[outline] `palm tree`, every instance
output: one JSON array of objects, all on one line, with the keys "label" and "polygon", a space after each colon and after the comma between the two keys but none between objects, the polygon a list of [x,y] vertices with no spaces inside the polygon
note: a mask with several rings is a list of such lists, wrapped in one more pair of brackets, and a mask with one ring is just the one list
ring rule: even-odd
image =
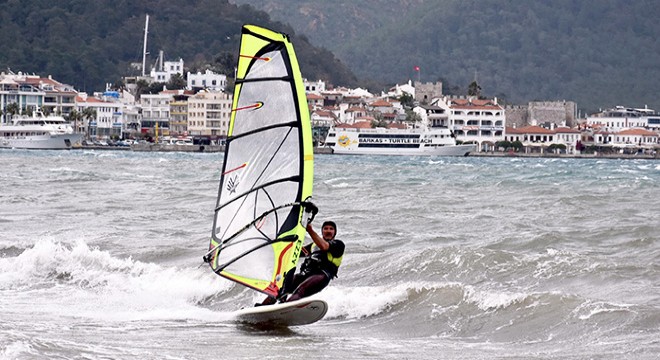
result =
[{"label": "palm tree", "polygon": [[68,120],[71,122],[72,120],[74,123],[74,132],[77,133],[79,132],[78,125],[78,121],[81,120],[82,120],[82,114],[74,109],[72,110],[71,110],[68,116]]},{"label": "palm tree", "polygon": [[88,107],[86,107],[82,112],[82,118],[86,120],[86,138],[89,138],[89,127],[90,121],[96,119],[97,115],[97,111],[95,109]]},{"label": "palm tree", "polygon": [[13,116],[20,113],[20,108],[18,104],[14,102],[7,105],[5,109],[5,115],[9,114],[11,119]]}]

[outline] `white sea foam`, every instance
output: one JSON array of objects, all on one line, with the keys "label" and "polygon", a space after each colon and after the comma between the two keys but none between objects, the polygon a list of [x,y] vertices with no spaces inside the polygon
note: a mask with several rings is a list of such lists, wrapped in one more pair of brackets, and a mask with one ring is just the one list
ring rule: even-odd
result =
[{"label": "white sea foam", "polygon": [[478,290],[471,286],[465,286],[465,301],[475,304],[480,309],[484,311],[491,311],[504,308],[516,304],[521,303],[528,298],[529,294],[517,292],[486,290]]},{"label": "white sea foam", "polygon": [[209,274],[208,269],[164,267],[156,264],[135,261],[130,258],[116,258],[110,252],[89,248],[82,240],[70,245],[49,241],[39,241],[16,258],[0,258],[0,288],[7,289],[16,288],[31,289],[31,296],[48,297],[49,301],[41,303],[41,308],[36,310],[70,316],[79,316],[112,320],[165,319],[225,319],[223,315],[195,305],[200,300],[228,290],[232,285]]},{"label": "white sea foam", "polygon": [[598,315],[619,312],[628,312],[635,313],[631,309],[632,305],[628,304],[617,304],[609,303],[601,301],[586,301],[574,310],[574,315],[581,320],[587,320]]},{"label": "white sea foam", "polygon": [[35,355],[34,350],[28,342],[24,341],[14,341],[0,349],[0,358],[9,360],[10,359],[16,359],[27,358]]}]

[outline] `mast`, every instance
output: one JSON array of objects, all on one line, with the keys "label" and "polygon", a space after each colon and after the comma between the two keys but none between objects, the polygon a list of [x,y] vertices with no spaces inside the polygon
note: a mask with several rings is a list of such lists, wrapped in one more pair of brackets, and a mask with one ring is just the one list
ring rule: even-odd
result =
[{"label": "mast", "polygon": [[144,78],[145,74],[146,61],[147,49],[147,38],[148,30],[149,16],[150,15],[146,14],[146,18],[144,34],[143,49],[142,70],[142,75]]}]

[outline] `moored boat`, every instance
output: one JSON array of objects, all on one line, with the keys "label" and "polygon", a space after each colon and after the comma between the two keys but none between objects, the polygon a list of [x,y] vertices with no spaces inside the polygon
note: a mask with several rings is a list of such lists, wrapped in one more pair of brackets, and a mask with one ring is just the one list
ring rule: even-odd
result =
[{"label": "moored boat", "polygon": [[396,129],[382,128],[338,128],[330,128],[325,141],[325,146],[330,147],[335,154],[378,155],[413,155],[436,156],[466,156],[471,152],[476,151],[476,144],[457,145],[455,138],[449,129],[445,128]]},{"label": "moored boat", "polygon": [[61,116],[46,116],[40,112],[36,112],[31,116],[16,116],[12,118],[12,123],[7,125],[0,126],[0,148],[41,149],[69,149],[74,145],[81,142],[83,134],[75,133],[72,126]]}]

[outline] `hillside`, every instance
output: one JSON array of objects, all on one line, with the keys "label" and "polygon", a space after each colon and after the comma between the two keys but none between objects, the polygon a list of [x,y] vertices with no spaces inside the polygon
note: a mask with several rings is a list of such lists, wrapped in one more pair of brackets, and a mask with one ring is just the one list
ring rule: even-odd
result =
[{"label": "hillside", "polygon": [[191,0],[183,2],[168,0],[152,0],[130,1],[126,0],[100,1],[66,0],[54,2],[36,0],[24,1],[2,1],[0,17],[0,69],[40,74],[44,76],[51,75],[56,79],[87,92],[103,90],[106,83],[118,83],[122,76],[135,74],[137,70],[129,68],[129,63],[142,62],[143,34],[146,13],[150,15],[148,49],[150,53],[148,64],[153,64],[160,50],[164,51],[166,59],[175,60],[183,57],[188,70],[195,71],[208,64],[217,70],[233,76],[233,64],[236,60],[242,24],[251,23],[287,33],[291,36],[299,58],[303,76],[313,79],[322,78],[337,84],[357,85],[356,77],[326,49],[314,47],[304,36],[299,37],[290,26],[270,20],[267,13],[245,6],[237,6],[225,0]]},{"label": "hillside", "polygon": [[[616,105],[641,106],[648,105],[660,111],[660,100],[656,90],[660,72],[656,59],[660,53],[660,43],[655,40],[660,37],[659,8],[652,0],[606,0],[594,2],[567,0],[541,1],[491,0],[373,0],[331,2],[319,0],[264,0],[258,4],[275,19],[290,24],[299,32],[331,50],[359,76],[387,83],[401,82],[417,76],[413,71],[414,65],[421,68],[419,75],[422,81],[444,80],[447,88],[458,87],[450,90],[465,93],[468,84],[476,77],[485,95],[506,98],[509,102],[518,103],[534,100],[573,100],[581,108],[591,111]],[[248,3],[250,0],[230,0],[237,3]]]}]

